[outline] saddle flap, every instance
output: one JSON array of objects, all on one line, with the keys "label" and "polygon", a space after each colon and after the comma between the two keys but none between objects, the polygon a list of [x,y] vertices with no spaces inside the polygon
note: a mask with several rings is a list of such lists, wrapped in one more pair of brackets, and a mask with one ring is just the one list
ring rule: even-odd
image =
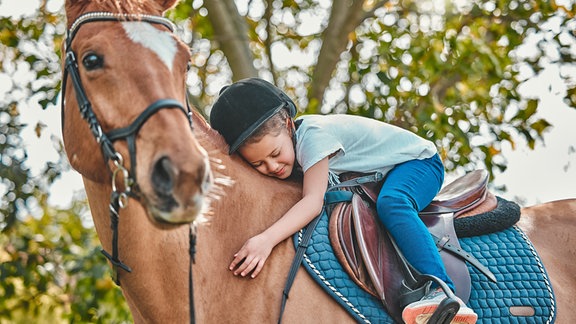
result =
[{"label": "saddle flap", "polygon": [[351,209],[352,207],[350,203],[339,203],[333,208],[329,222],[329,238],[336,257],[339,261],[345,271],[356,284],[370,294],[376,297],[379,296],[371,281],[360,255],[355,232],[353,228],[352,215]]},{"label": "saddle flap", "polygon": [[388,235],[378,222],[374,209],[357,194],[353,194],[350,202],[340,203],[334,207],[330,215],[329,226],[330,241],[336,257],[350,278],[360,287],[370,294],[381,300],[390,316],[400,323],[402,308],[398,297],[402,291],[403,272],[399,267],[400,262]]},{"label": "saddle flap", "polygon": [[354,237],[355,235],[353,231],[350,217],[344,217],[350,214],[351,204],[339,203],[335,208],[334,212],[341,216],[336,218],[340,221],[340,226],[337,227],[338,231],[339,231],[338,235],[341,243],[344,247],[343,251],[347,260],[348,260],[352,270],[357,278],[361,278],[363,275],[359,268],[361,264],[359,259],[360,257],[356,252],[358,251],[355,245],[356,241]]},{"label": "saddle flap", "polygon": [[370,278],[375,287],[379,297],[386,305],[391,306],[392,298],[398,296],[402,285],[403,277],[403,271],[398,265],[397,255],[389,236],[384,229],[379,223],[374,208],[372,208],[358,195],[354,195],[351,202],[352,208],[352,218],[360,252]]}]

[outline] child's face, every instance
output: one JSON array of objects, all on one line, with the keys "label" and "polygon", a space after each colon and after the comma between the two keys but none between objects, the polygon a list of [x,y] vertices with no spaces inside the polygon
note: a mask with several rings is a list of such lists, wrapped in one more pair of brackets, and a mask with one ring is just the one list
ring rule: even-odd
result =
[{"label": "child's face", "polygon": [[245,144],[240,147],[238,151],[243,157],[247,161],[258,171],[265,175],[282,179],[288,178],[291,174],[294,166],[295,156],[292,138],[285,128],[277,135],[267,134],[258,142]]}]

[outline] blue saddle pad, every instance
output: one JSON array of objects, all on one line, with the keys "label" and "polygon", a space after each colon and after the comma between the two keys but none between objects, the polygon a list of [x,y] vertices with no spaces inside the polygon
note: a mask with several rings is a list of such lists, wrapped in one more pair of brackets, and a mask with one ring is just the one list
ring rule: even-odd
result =
[{"label": "blue saddle pad", "polygon": [[[479,316],[477,323],[552,323],[556,317],[555,299],[550,281],[538,254],[525,234],[515,226],[503,231],[481,236],[460,239],[461,246],[489,268],[495,275],[498,280],[495,284],[473,267],[468,265],[472,281],[471,295],[468,304]],[[358,323],[394,323],[393,319],[386,313],[379,299],[369,294],[357,286],[344,270],[335,256],[328,235],[328,216],[323,212],[304,255],[303,266],[319,285],[343,307],[348,311]],[[515,316],[510,313],[510,307],[529,307],[533,309],[534,316]],[[296,247],[300,243],[304,230],[295,233],[293,239]]]}]

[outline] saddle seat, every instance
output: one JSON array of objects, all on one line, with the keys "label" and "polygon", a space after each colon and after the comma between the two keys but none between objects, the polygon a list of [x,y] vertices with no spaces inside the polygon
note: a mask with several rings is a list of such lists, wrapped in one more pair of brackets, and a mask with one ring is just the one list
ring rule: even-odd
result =
[{"label": "saddle seat", "polygon": [[489,175],[486,170],[475,170],[457,179],[446,186],[441,190],[430,204],[420,212],[420,216],[425,215],[451,213],[456,217],[478,206],[484,202],[488,193],[487,187]]},{"label": "saddle seat", "polygon": [[[375,203],[383,182],[353,181],[363,175],[356,174],[345,174],[340,177],[343,182],[338,186],[354,193],[350,202],[338,203],[334,205],[329,222],[329,231],[330,241],[336,255],[348,275],[363,289],[381,300],[392,317],[399,319],[405,302],[397,299],[403,289],[402,283],[406,276],[405,267],[406,263],[396,250],[394,242],[378,220],[375,208]],[[477,170],[467,174],[444,187],[428,207],[426,207],[419,215],[435,239],[448,274],[454,281],[457,295],[465,302],[470,298],[471,282],[467,267],[461,256],[457,256],[451,251],[445,251],[444,246],[461,251],[454,229],[453,221],[455,216],[467,213],[474,213],[474,209],[483,205],[483,209],[496,208],[496,198],[487,191],[488,172],[484,170]]]}]

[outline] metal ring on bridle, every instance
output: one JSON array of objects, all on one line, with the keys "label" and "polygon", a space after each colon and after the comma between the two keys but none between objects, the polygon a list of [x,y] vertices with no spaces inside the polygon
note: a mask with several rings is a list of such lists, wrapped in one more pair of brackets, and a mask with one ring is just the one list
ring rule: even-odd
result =
[{"label": "metal ring on bridle", "polygon": [[[130,177],[129,171],[123,166],[123,159],[121,155],[116,151],[116,159],[113,160],[113,164],[117,167],[113,172],[112,177],[112,188],[113,192],[117,192],[120,194],[119,201],[120,207],[123,208],[127,206],[128,200],[128,195],[131,191],[133,181]],[[116,187],[117,175],[121,172],[124,183],[124,187],[122,192],[119,192],[117,186]]]}]

